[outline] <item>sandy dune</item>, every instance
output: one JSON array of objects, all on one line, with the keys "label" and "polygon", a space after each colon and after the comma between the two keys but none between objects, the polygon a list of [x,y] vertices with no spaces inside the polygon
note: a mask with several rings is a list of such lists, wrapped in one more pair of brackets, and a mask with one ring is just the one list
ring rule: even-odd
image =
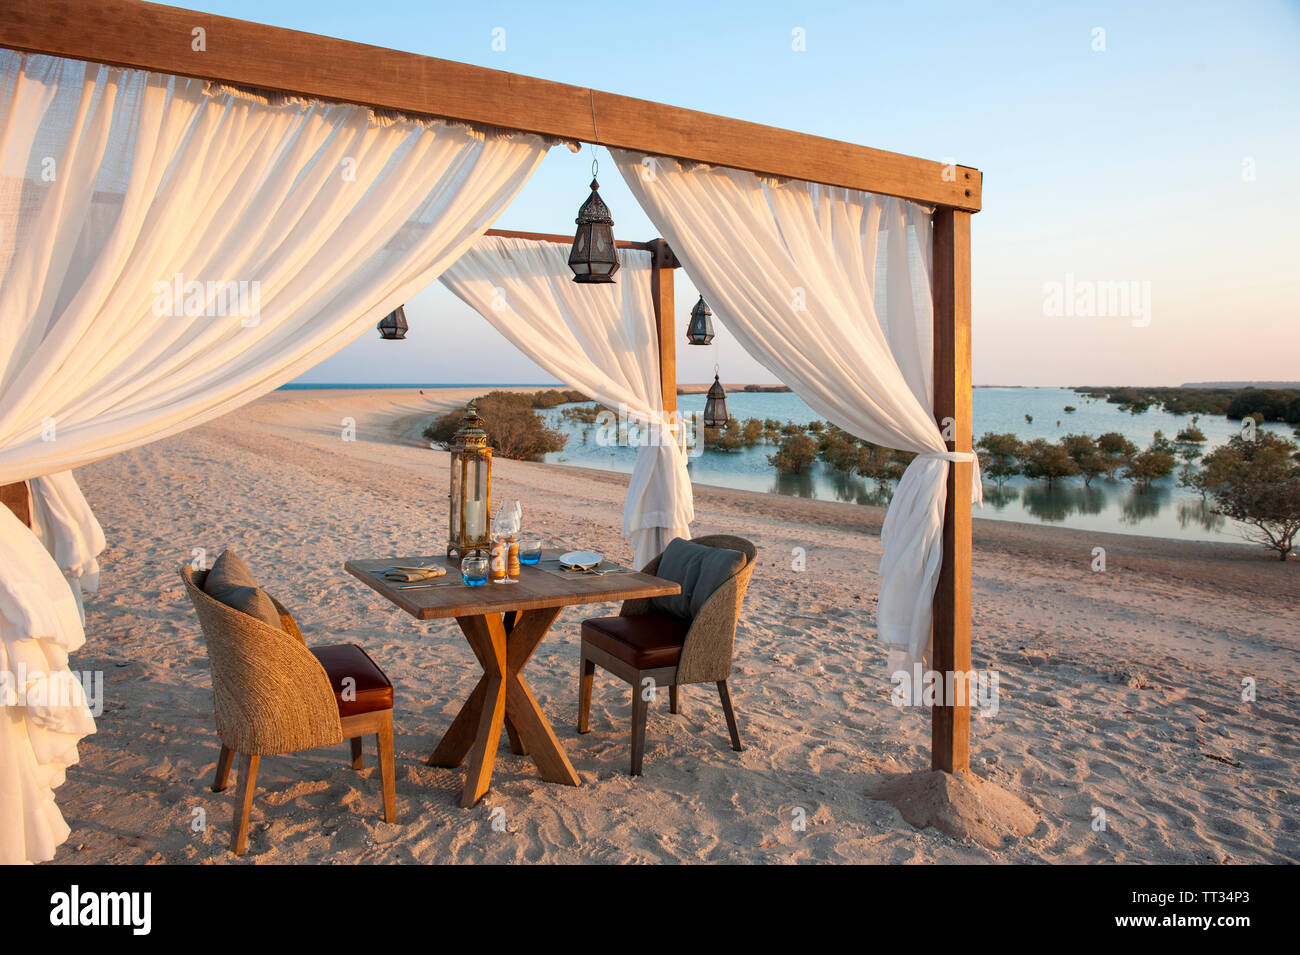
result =
[{"label": "sandy dune", "polygon": [[[733,754],[712,687],[686,688],[683,716],[669,716],[665,699],[651,715],[644,777],[626,776],[630,705],[625,685],[598,677],[590,735],[575,733],[578,622],[614,606],[568,609],[528,669],[533,687],[584,780],[579,790],[539,782],[530,760],[501,751],[492,792],[472,811],[457,808],[460,772],[428,767],[423,761],[477,678],[477,666],[453,622],[417,623],[342,572],[347,557],[437,551],[444,545],[447,455],[422,447],[417,434],[433,414],[480,391],[278,392],[216,422],[86,468],[78,476],[108,535],[101,592],[88,604],[88,641],[72,665],[105,671],[107,706],[58,799],[74,832],[59,862],[796,862],[1300,862],[1297,566],[1244,545],[1192,544],[976,520],[975,665],[1000,671],[1000,712],[973,721],[973,765],[981,775],[1026,799],[1041,817],[1031,836],[994,850],[909,825],[892,806],[865,797],[892,774],[928,767],[929,726],[924,712],[892,708],[874,621],[881,510],[698,487],[696,533],[724,531],[750,536],[761,549],[731,679],[746,750]],[[211,558],[234,547],[296,614],[309,642],[360,642],[396,683],[398,825],[383,824],[373,749],[361,775],[349,769],[344,748],[263,760],[248,855],[237,861],[226,852],[233,796],[207,790],[218,751],[204,648],[176,570],[199,547]],[[528,524],[550,538],[631,559],[619,532],[626,476],[502,460],[494,468],[494,497],[522,499]],[[1089,569],[1095,546],[1107,548],[1107,571]],[[1257,701],[1241,702],[1242,678],[1257,681]],[[807,570],[792,570],[792,549],[806,549]],[[340,439],[345,417],[356,422],[356,441]],[[491,825],[495,808],[504,810],[505,832]],[[1095,809],[1105,810],[1106,830],[1093,829]]]}]

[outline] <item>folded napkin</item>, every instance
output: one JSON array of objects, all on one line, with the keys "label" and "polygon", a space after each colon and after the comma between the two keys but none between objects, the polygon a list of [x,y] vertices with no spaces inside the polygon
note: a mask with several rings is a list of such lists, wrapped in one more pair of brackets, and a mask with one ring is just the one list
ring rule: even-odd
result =
[{"label": "folded napkin", "polygon": [[391,581],[410,582],[434,579],[446,575],[447,571],[445,567],[438,566],[426,567],[404,567],[398,566],[384,572],[384,578]]}]

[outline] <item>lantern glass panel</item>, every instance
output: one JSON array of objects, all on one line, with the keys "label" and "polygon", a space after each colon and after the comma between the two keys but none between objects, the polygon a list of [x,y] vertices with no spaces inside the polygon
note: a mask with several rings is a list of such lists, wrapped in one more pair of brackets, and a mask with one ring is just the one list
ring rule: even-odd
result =
[{"label": "lantern glass panel", "polygon": [[466,538],[470,540],[480,540],[486,536],[488,515],[487,510],[487,470],[484,459],[475,453],[468,460],[469,469],[466,475]]},{"label": "lantern glass panel", "polygon": [[462,475],[464,458],[460,452],[453,452],[450,470],[449,542],[449,546],[459,547],[459,542],[462,537]]}]

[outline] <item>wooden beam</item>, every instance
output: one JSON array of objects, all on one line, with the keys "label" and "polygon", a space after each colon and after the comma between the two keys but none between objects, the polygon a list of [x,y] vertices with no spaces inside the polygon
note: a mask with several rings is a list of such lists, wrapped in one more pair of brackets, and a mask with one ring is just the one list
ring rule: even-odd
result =
[{"label": "wooden beam", "polygon": [[[948,442],[949,450],[970,452],[972,448],[970,213],[941,209],[933,215],[933,327],[934,415],[941,430],[954,439]],[[971,505],[972,463],[957,463],[950,465],[942,540],[942,565],[933,604],[933,669],[941,674],[969,672],[971,665]],[[935,706],[932,711],[932,768],[951,772],[969,769],[970,699],[965,706]]]},{"label": "wooden beam", "polygon": [[[0,20],[0,47],[208,79],[228,83],[524,131],[868,191],[956,209],[979,211],[981,199],[980,171],[623,96],[465,64],[135,0],[5,0]],[[195,50],[195,30],[202,30],[203,50]]]},{"label": "wooden beam", "polygon": [[665,239],[657,239],[652,242],[654,255],[651,274],[651,289],[658,341],[659,375],[664,413],[670,417],[677,409],[676,345],[674,315],[674,270],[680,265]]},{"label": "wooden beam", "polygon": [[[484,235],[514,238],[536,241],[550,242],[568,245],[572,244],[574,235],[540,233],[497,229],[488,229]],[[656,250],[656,242],[663,240],[652,240],[648,242],[615,239],[615,247],[652,251]]]}]

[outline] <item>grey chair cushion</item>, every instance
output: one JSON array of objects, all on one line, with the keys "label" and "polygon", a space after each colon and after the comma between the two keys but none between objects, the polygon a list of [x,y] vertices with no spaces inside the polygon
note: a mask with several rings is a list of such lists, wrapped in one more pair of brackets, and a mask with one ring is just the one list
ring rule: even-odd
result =
[{"label": "grey chair cushion", "polygon": [[220,555],[207,573],[203,586],[204,592],[216,600],[232,608],[262,621],[278,629],[282,629],[280,616],[268,593],[260,588],[247,565],[232,551],[227,550]]},{"label": "grey chair cushion", "polygon": [[679,583],[682,587],[679,595],[651,598],[651,610],[693,620],[710,596],[727,580],[744,567],[746,557],[738,551],[702,545],[679,538],[670,542],[661,557],[656,576]]}]

